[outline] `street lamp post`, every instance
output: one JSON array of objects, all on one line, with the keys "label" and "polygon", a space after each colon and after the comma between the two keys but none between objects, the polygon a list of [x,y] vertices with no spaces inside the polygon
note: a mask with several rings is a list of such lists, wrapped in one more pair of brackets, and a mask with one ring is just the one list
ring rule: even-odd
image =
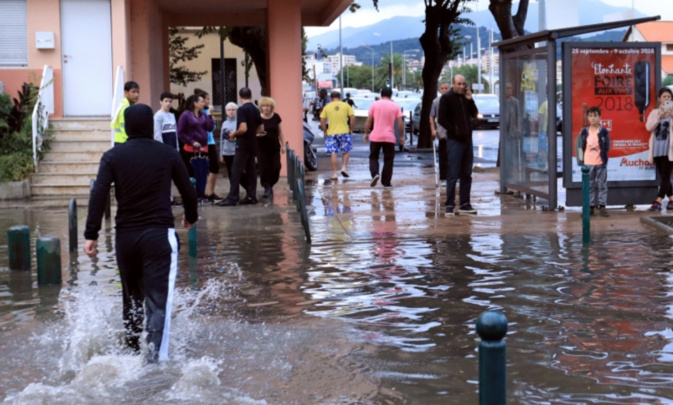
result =
[{"label": "street lamp post", "polygon": [[404,50],[403,53],[403,89],[406,89],[406,53],[408,52],[413,53],[421,51],[418,49],[411,49],[409,50]]},{"label": "street lamp post", "polygon": [[375,79],[374,72],[374,52],[373,48],[370,47],[363,44],[361,44],[361,47],[364,47],[370,50],[371,50],[371,55],[372,63],[371,61],[372,77],[372,86],[371,91],[374,92],[375,92],[374,87],[374,81],[375,83],[374,77]]}]

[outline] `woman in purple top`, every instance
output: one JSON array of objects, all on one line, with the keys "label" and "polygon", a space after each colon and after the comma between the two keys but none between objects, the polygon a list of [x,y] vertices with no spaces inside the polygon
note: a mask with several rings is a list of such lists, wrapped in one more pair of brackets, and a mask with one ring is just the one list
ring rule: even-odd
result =
[{"label": "woman in purple top", "polygon": [[192,95],[186,101],[186,109],[180,116],[177,126],[178,137],[184,144],[183,149],[180,151],[184,162],[189,172],[190,177],[194,177],[194,173],[189,160],[198,152],[208,153],[208,132],[215,128],[215,122],[211,116],[202,112],[206,103],[201,95]]}]

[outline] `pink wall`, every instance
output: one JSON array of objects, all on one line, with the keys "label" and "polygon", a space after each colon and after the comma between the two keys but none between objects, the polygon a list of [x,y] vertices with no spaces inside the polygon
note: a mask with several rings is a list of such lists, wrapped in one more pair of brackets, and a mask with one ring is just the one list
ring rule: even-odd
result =
[{"label": "pink wall", "polygon": [[[301,70],[301,0],[287,0],[283,2],[272,0],[267,0],[268,13],[267,18],[268,60],[268,72],[270,95],[277,103],[276,111],[283,119],[282,129],[285,139],[303,161],[302,97]],[[283,166],[283,175],[287,169]]]},{"label": "pink wall", "polygon": [[[60,9],[58,1],[42,0],[27,1],[28,59],[28,66],[15,68],[0,68],[0,81],[4,82],[6,93],[13,98],[17,97],[17,93],[24,82],[32,82],[39,85],[44,64],[54,67],[54,84],[55,110],[53,116],[58,117],[62,116],[62,91],[60,25]],[[38,50],[35,45],[35,35],[36,31],[49,31],[54,32],[55,44],[55,49],[48,49]]]},{"label": "pink wall", "polygon": [[164,25],[162,19],[162,13],[153,0],[134,0],[131,6],[130,33],[131,45],[131,63],[130,72],[127,79],[136,81],[140,87],[140,97],[139,102],[150,105],[154,109],[158,109],[160,105],[158,98],[161,92],[165,90],[164,83],[165,67],[164,58],[169,57],[164,55],[164,38],[168,34],[163,32]]}]

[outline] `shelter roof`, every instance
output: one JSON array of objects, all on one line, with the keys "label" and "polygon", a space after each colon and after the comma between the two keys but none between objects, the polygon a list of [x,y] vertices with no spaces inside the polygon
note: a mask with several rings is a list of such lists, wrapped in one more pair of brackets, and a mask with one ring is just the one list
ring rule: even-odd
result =
[{"label": "shelter roof", "polygon": [[501,49],[510,49],[550,40],[602,31],[659,20],[660,16],[650,17],[588,25],[541,31],[518,37],[502,41],[493,43],[493,46],[497,46]]},{"label": "shelter roof", "polygon": [[649,22],[643,23],[630,27],[624,35],[623,40],[626,40],[634,28],[639,31],[647,42],[656,42],[669,43],[673,42],[673,21],[651,21]]}]

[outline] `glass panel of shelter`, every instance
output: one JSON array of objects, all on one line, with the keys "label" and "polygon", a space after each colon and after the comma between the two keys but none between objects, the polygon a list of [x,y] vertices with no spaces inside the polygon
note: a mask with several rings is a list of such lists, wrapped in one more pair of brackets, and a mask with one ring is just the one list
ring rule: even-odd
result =
[{"label": "glass panel of shelter", "polygon": [[505,81],[505,100],[501,125],[504,145],[501,174],[504,178],[507,189],[544,197],[549,195],[548,157],[549,141],[547,132],[548,124],[548,105],[546,88],[547,82],[547,52],[524,53],[506,60]]}]

